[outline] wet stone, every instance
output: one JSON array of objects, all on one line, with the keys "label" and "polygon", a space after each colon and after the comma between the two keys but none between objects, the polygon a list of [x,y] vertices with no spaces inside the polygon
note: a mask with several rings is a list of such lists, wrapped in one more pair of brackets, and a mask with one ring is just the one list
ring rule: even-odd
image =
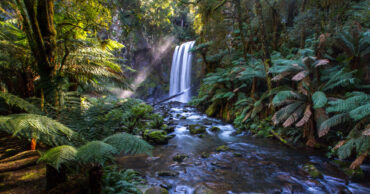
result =
[{"label": "wet stone", "polygon": [[198,124],[193,124],[195,125],[189,125],[189,130],[191,134],[198,134],[205,133],[206,131],[206,127]]},{"label": "wet stone", "polygon": [[229,148],[229,147],[225,145],[222,145],[216,148],[217,153],[218,152],[224,152],[230,149]]},{"label": "wet stone", "polygon": [[203,158],[208,158],[210,155],[210,153],[204,152],[201,154],[202,159]]},{"label": "wet stone", "polygon": [[158,187],[152,187],[148,189],[145,191],[145,194],[169,194],[168,190],[164,189],[166,188]]},{"label": "wet stone", "polygon": [[210,131],[215,132],[219,132],[221,129],[218,127],[214,126],[210,128]]},{"label": "wet stone", "polygon": [[188,155],[184,154],[177,154],[177,155],[173,157],[173,160],[180,163],[184,161],[185,159],[189,157]]},{"label": "wet stone", "polygon": [[158,176],[167,177],[175,177],[179,175],[179,173],[174,171],[158,171],[157,174]]},{"label": "wet stone", "polygon": [[306,163],[303,167],[303,170],[307,173],[313,178],[320,178],[322,177],[322,173],[312,164],[307,163],[307,165]]}]

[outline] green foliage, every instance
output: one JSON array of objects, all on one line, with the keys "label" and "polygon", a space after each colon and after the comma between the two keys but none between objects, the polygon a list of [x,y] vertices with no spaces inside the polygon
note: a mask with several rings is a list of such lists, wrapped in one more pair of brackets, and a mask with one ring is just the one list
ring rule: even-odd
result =
[{"label": "green foliage", "polygon": [[322,91],[319,91],[315,92],[312,96],[313,104],[315,109],[324,107],[325,106],[327,102],[327,98],[325,94],[326,93],[320,92]]},{"label": "green foliage", "polygon": [[143,193],[135,186],[137,186],[144,181],[139,175],[137,172],[131,169],[124,170],[120,170],[114,167],[107,167],[105,168],[104,169],[104,173],[102,181],[103,185],[104,185],[103,192],[108,194],[125,193],[130,193],[139,194]]},{"label": "green foliage", "polygon": [[32,114],[14,114],[3,117],[5,116],[0,117],[0,129],[15,136],[22,137],[29,140],[32,138],[49,145],[54,146],[66,144],[72,144],[71,140],[76,140],[76,133],[72,130],[59,122],[45,116],[38,115]]},{"label": "green foliage", "polygon": [[339,99],[334,101],[330,101],[327,111],[331,113],[336,113],[331,117],[327,120],[322,123],[320,127],[320,131],[322,131],[324,136],[332,128],[341,124],[349,124],[352,128],[347,137],[346,140],[342,140],[335,148],[337,155],[342,159],[348,158],[352,155],[354,150],[359,154],[363,153],[369,150],[370,148],[369,142],[370,140],[369,136],[366,132],[369,119],[369,111],[370,113],[369,104],[369,95],[365,93],[361,92],[353,92],[348,94],[346,99]]},{"label": "green foliage", "polygon": [[61,146],[55,147],[49,150],[40,157],[39,161],[45,162],[53,167],[58,170],[62,165],[66,165],[70,164],[76,160],[77,149],[75,147],[67,145],[63,145]]},{"label": "green foliage", "polygon": [[77,160],[83,164],[92,164],[104,166],[108,160],[109,161],[113,160],[113,155],[119,151],[116,148],[109,144],[105,143],[101,141],[92,141],[78,148],[78,150],[76,156]]},{"label": "green foliage", "polygon": [[118,152],[122,152],[126,154],[131,154],[148,153],[152,148],[153,147],[143,140],[136,137],[132,135],[125,133],[118,133],[108,137],[103,140],[104,142],[109,144],[116,148]]},{"label": "green foliage", "polygon": [[0,98],[5,101],[5,103],[11,106],[13,106],[30,113],[40,113],[40,111],[36,106],[25,100],[15,95],[9,93],[3,92],[0,91]]}]

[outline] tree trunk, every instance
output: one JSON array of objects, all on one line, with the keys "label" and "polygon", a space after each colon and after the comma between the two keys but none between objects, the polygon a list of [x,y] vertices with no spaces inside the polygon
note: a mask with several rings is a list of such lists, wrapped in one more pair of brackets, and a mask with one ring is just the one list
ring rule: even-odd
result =
[{"label": "tree trunk", "polygon": [[37,143],[36,139],[32,138],[31,140],[31,144],[30,149],[32,150],[36,150]]},{"label": "tree trunk", "polygon": [[[271,65],[271,58],[268,46],[267,40],[267,36],[266,32],[265,27],[263,16],[262,7],[260,1],[261,0],[257,0],[256,3],[256,10],[258,17],[260,25],[260,38],[262,46],[262,49],[264,53],[264,61],[263,61],[266,74],[266,78],[268,90],[270,93],[272,89],[272,84],[271,79],[268,73]],[[270,97],[269,100],[270,104],[272,104],[272,97]],[[269,109],[270,113],[272,113],[272,109]]]},{"label": "tree trunk", "polygon": [[243,20],[241,10],[240,0],[236,0],[233,2],[235,2],[237,9],[238,26],[239,28],[240,34],[242,45],[243,52],[243,56],[245,60],[246,63],[247,61],[247,52],[245,43],[245,41],[246,43],[245,38],[243,30]]},{"label": "tree trunk", "polygon": [[89,172],[89,177],[90,193],[93,194],[101,194],[102,192],[102,182],[103,170],[101,166],[96,166],[92,168],[91,168]]},{"label": "tree trunk", "polygon": [[40,77],[41,85],[41,89],[46,89],[46,87],[50,87],[51,83],[53,83],[53,79],[55,75],[55,67],[56,69],[55,61],[56,39],[56,32],[54,24],[54,0],[23,0],[23,4],[20,0],[16,0],[17,5],[21,13],[23,21],[24,27],[23,29],[25,32],[33,54],[37,62],[37,70]]},{"label": "tree trunk", "polygon": [[[303,25],[300,33],[300,48],[302,48],[302,50],[305,46],[305,25]],[[302,13],[304,12],[307,1],[308,0],[304,0],[302,4],[300,12]]]},{"label": "tree trunk", "polygon": [[49,190],[53,188],[59,184],[67,181],[66,171],[64,167],[59,168],[59,171],[53,167],[49,165],[46,165],[46,186],[47,190]]}]

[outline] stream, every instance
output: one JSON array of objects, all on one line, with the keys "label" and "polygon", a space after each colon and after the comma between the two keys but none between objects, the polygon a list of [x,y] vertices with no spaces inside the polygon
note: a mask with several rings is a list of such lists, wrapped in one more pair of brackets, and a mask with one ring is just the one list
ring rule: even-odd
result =
[{"label": "stream", "polygon": [[[169,113],[165,120],[170,125],[175,127],[174,136],[167,145],[156,146],[151,156],[125,156],[118,159],[118,164],[125,168],[131,168],[136,170],[144,176],[148,185],[166,188],[170,193],[179,194],[206,193],[233,193],[358,193],[370,193],[370,182],[357,183],[346,180],[344,175],[333,166],[325,157],[306,150],[295,150],[287,147],[272,139],[255,138],[247,134],[235,135],[234,127],[217,119],[211,118],[184,104],[170,103],[155,108],[160,111]],[[305,163],[310,163],[316,166],[323,174],[322,178],[312,178],[301,169]],[[200,124],[207,127],[207,133],[202,137],[190,134],[187,126],[191,124]],[[189,157],[180,163],[172,159],[178,154],[185,154]],[[216,152],[216,147],[226,144],[230,149],[224,152]],[[222,129],[216,133],[209,130],[213,125]],[[158,176],[159,172],[166,172],[168,176]],[[370,167],[364,166],[364,169],[368,171]]]}]

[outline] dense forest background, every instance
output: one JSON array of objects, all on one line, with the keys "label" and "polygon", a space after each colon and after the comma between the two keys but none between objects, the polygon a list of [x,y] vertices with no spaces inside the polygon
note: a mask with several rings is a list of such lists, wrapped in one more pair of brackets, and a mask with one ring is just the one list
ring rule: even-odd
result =
[{"label": "dense forest background", "polygon": [[[361,171],[360,165],[368,160],[370,137],[369,63],[370,59],[370,2],[366,0],[152,0],[10,0],[0,2],[0,129],[4,134],[18,137],[28,144],[17,151],[32,149],[15,158],[38,155],[34,150],[42,150],[41,161],[47,164],[47,188],[51,189],[79,173],[89,176],[90,190],[99,193],[119,180],[127,179],[127,186],[114,188],[118,191],[138,192],[131,180],[136,180],[136,173],[129,171],[116,171],[105,167],[112,162],[114,156],[123,151],[131,154],[146,153],[153,147],[144,140],[154,144],[168,141],[167,133],[171,130],[164,122],[162,116],[153,112],[153,108],[132,96],[152,102],[167,96],[169,85],[169,78],[173,49],[184,41],[196,40],[196,45],[191,51],[197,56],[193,66],[194,88],[198,89],[191,104],[210,116],[220,118],[235,125],[239,132],[247,131],[257,136],[272,137],[291,147],[320,149],[330,158],[337,158],[351,162],[344,167],[351,176]],[[9,163],[8,152],[2,150],[0,157],[0,172],[19,167],[20,163]],[[30,157],[22,163],[34,162],[39,159]],[[159,129],[152,132],[146,129]],[[113,174],[109,179],[106,174]]]}]

